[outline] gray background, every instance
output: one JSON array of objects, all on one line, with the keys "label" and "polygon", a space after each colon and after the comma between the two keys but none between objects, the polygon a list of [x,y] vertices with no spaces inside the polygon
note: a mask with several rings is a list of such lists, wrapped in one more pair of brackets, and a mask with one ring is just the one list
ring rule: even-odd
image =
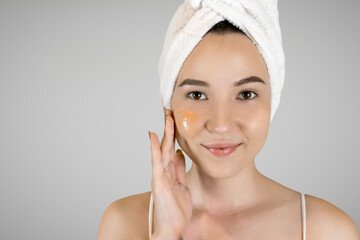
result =
[{"label": "gray background", "polygon": [[[167,26],[180,1],[126,1],[8,1],[0,0],[0,7],[0,239],[95,239],[102,214],[108,205],[116,199],[150,190],[151,168],[148,129],[162,136],[163,118],[158,92],[159,83],[157,65]],[[290,188],[325,199],[344,210],[360,225],[360,179],[359,170],[360,116],[359,73],[360,39],[359,22],[360,0],[331,1],[327,0],[310,1],[280,0],[279,7],[287,67],[282,100],[271,126],[267,142],[256,160],[257,166],[262,173]]]}]

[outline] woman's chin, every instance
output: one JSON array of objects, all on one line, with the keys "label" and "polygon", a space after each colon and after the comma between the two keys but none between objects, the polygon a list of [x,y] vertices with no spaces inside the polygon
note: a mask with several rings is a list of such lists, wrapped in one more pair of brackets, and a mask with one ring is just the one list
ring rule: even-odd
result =
[{"label": "woman's chin", "polygon": [[228,168],[224,168],[205,166],[201,166],[201,164],[199,165],[194,162],[193,162],[195,165],[200,174],[209,178],[218,179],[226,179],[234,176],[238,174],[240,172],[238,171],[233,171],[235,170],[234,168],[230,169]]}]

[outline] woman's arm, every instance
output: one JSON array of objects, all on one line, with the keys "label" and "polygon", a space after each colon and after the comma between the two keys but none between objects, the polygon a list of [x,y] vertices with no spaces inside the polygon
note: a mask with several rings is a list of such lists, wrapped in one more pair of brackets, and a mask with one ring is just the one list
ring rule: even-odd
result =
[{"label": "woman's arm", "polygon": [[128,210],[126,209],[123,198],[114,202],[108,206],[103,215],[100,224],[97,240],[113,240],[128,239],[132,239],[133,235],[133,232],[131,232],[132,227],[129,223]]},{"label": "woman's arm", "polygon": [[360,240],[360,236],[359,231],[355,223],[349,215],[339,208],[327,201],[326,200],[309,195],[307,195],[307,207],[308,211],[307,222],[307,227],[308,231],[307,235],[307,239],[312,240],[312,239],[323,240],[335,240],[339,239],[354,240]]},{"label": "woman's arm", "polygon": [[140,240],[148,239],[148,216],[149,206],[150,192],[146,192],[140,194],[132,195],[115,201],[109,205],[105,211],[101,220],[99,229],[98,234],[98,240],[115,240],[142,239]]}]

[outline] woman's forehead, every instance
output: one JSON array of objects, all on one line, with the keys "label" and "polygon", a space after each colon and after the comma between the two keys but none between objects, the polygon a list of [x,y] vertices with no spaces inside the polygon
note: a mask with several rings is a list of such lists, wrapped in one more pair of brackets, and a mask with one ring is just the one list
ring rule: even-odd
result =
[{"label": "woman's forehead", "polygon": [[266,64],[261,54],[255,45],[244,35],[236,33],[230,33],[225,35],[211,34],[207,34],[194,49],[184,63],[178,75],[177,84],[185,79],[195,79],[209,81],[213,80],[228,79],[233,81],[252,76],[258,77],[262,79],[267,83],[269,80]]}]

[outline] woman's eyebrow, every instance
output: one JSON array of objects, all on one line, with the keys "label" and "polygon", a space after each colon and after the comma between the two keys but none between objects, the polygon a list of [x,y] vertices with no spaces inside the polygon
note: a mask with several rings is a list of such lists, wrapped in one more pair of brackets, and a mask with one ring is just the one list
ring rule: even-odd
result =
[{"label": "woman's eyebrow", "polygon": [[181,87],[185,85],[193,85],[207,87],[211,86],[207,83],[207,82],[199,80],[193,79],[186,79],[182,81],[179,85],[179,87]]},{"label": "woman's eyebrow", "polygon": [[[256,76],[251,76],[239,80],[233,83],[235,84],[232,84],[236,87],[245,84],[249,83],[258,82],[265,84],[265,81],[260,78]],[[185,79],[180,83],[178,87],[181,87],[185,85],[194,85],[198,86],[209,87],[210,85],[206,82],[201,80],[191,79]]]},{"label": "woman's eyebrow", "polygon": [[239,80],[235,82],[234,81],[234,86],[240,86],[244,84],[256,82],[259,82],[265,84],[265,81],[260,78],[256,76],[249,76],[251,77],[247,77],[243,79]]}]

